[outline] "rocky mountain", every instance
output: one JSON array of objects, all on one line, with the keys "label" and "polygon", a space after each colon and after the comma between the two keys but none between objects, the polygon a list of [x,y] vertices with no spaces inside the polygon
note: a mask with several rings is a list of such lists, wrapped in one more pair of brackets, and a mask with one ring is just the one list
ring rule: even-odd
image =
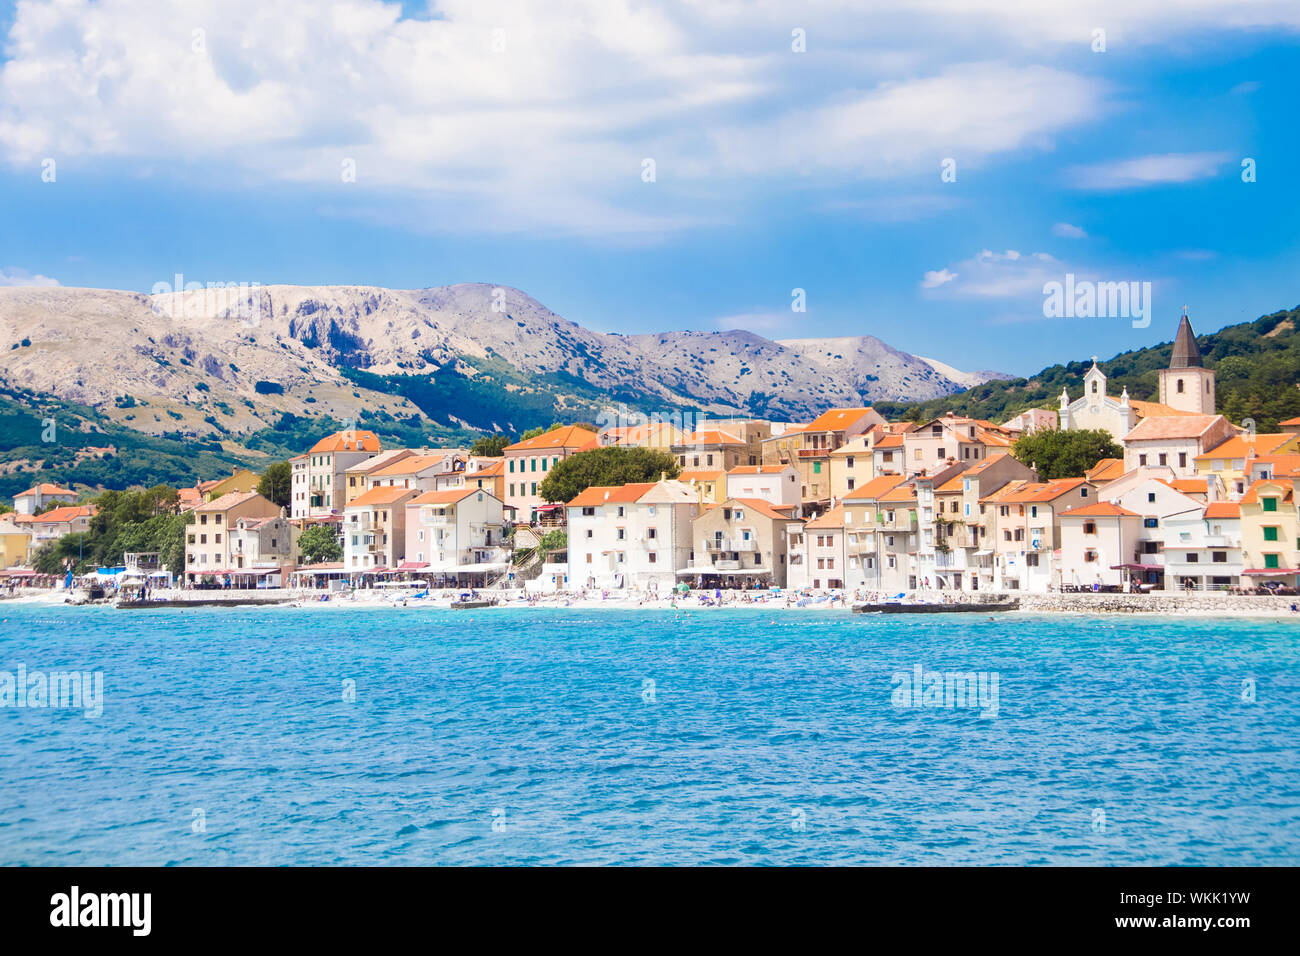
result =
[{"label": "rocky mountain", "polygon": [[743,330],[626,335],[593,332],[559,316],[520,291],[476,283],[408,291],[368,287],[270,286],[157,295],[58,287],[0,287],[0,385],[94,407],[113,420],[153,435],[178,431],[205,437],[242,435],[275,424],[284,412],[346,420],[380,412],[397,418],[424,415],[447,427],[514,430],[567,417],[589,417],[620,402],[642,411],[694,410],[710,414],[754,413],[792,420],[808,419],[826,408],[883,400],[933,400],[995,375],[966,373],[894,349],[873,337],[773,341]]}]

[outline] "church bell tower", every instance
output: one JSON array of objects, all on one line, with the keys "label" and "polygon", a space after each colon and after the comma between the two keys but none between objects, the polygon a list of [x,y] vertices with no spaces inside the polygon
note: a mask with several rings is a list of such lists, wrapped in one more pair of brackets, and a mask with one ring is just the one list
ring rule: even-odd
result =
[{"label": "church bell tower", "polygon": [[1201,355],[1188,317],[1185,309],[1175,339],[1169,369],[1159,370],[1159,402],[1179,410],[1200,414],[1212,415],[1216,413],[1215,372],[1203,367]]}]

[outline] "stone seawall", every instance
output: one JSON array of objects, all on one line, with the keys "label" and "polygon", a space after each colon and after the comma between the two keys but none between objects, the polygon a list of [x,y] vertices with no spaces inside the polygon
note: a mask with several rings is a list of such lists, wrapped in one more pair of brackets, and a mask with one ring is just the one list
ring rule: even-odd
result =
[{"label": "stone seawall", "polygon": [[1021,611],[1030,612],[1069,612],[1098,614],[1135,613],[1271,616],[1275,617],[1300,616],[1291,610],[1293,604],[1300,606],[1300,597],[1249,595],[1236,595],[1221,593],[1160,594],[1092,593],[1007,594],[1019,598]]}]

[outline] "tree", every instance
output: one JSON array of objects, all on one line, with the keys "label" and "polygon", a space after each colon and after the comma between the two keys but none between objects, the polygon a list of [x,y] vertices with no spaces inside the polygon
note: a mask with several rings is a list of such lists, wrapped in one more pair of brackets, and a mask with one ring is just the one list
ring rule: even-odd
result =
[{"label": "tree", "polygon": [[332,526],[320,524],[307,527],[302,533],[298,542],[302,563],[307,564],[340,561],[344,555]]},{"label": "tree", "polygon": [[537,427],[526,431],[521,434],[519,440],[522,441],[544,434],[555,429],[564,427],[562,423],[558,422],[553,422],[549,427]]},{"label": "tree", "polygon": [[470,455],[476,457],[498,457],[502,455],[504,449],[510,442],[506,435],[498,433],[490,435],[483,435],[476,439],[470,450]]},{"label": "tree", "polygon": [[539,495],[549,502],[568,502],[590,486],[617,486],[629,483],[657,481],[663,476],[674,479],[680,471],[676,458],[664,451],[641,447],[605,446],[578,453],[555,464],[539,487]]},{"label": "tree", "polygon": [[1123,450],[1106,430],[1066,430],[1044,429],[1022,436],[1012,448],[1014,457],[1023,463],[1035,467],[1041,480],[1081,477],[1103,458],[1123,458]]},{"label": "tree", "polygon": [[289,507],[291,502],[291,492],[292,470],[291,465],[287,462],[278,462],[270,465],[260,477],[257,489],[260,494],[280,507]]}]

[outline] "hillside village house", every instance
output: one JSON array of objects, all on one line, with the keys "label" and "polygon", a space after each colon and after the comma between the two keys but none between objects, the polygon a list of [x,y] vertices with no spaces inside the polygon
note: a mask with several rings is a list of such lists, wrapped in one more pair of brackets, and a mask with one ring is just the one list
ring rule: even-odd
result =
[{"label": "hillside village house", "polygon": [[[1195,496],[1194,482],[1148,478],[1119,495],[1116,503],[1142,516],[1133,555],[1124,559],[1134,565],[1129,569],[1131,580],[1172,591],[1190,587],[1201,589],[1238,584],[1242,565],[1239,528],[1235,535],[1211,532],[1206,514],[1208,507],[1203,496]],[[1180,484],[1193,486],[1191,493],[1178,489]],[[1238,524],[1240,509],[1237,505],[1236,512]]]},{"label": "hillside village house", "polygon": [[234,518],[229,526],[231,571],[245,572],[262,578],[262,583],[275,587],[286,581],[299,560],[297,542],[301,532],[285,515],[285,509],[281,508],[275,517],[258,517],[242,516]]},{"label": "hillside village house", "polygon": [[741,465],[726,473],[724,498],[755,498],[764,500],[773,505],[788,506],[794,509],[792,513],[798,516],[801,503],[799,473],[792,465]]},{"label": "hillside village house", "polygon": [[344,506],[351,503],[354,499],[369,489],[369,476],[382,469],[401,461],[415,456],[416,452],[410,449],[393,449],[386,451],[382,451],[347,468],[345,474],[346,481],[345,485]]},{"label": "hillside village house", "polygon": [[1236,436],[1237,430],[1221,415],[1179,415],[1143,418],[1124,438],[1126,472],[1147,465],[1164,466],[1173,469],[1177,477],[1188,478],[1197,477],[1196,458]]},{"label": "hillside village house", "polygon": [[1126,564],[1134,553],[1142,520],[1140,515],[1110,502],[1096,502],[1092,504],[1066,510],[1059,517],[1061,554],[1060,577],[1062,585],[1083,588],[1121,586],[1127,583],[1129,576]]},{"label": "hillside village house", "polygon": [[405,568],[447,573],[503,572],[509,566],[504,533],[505,520],[503,502],[489,490],[471,487],[424,492],[410,499],[405,506]]},{"label": "hillside village house", "polygon": [[832,501],[838,501],[876,475],[873,465],[873,449],[875,442],[889,434],[878,426],[865,434],[854,438],[830,453],[830,488]]},{"label": "hillside village house", "polygon": [[310,449],[305,462],[294,460],[291,472],[291,518],[304,519],[341,514],[347,502],[346,476],[349,468],[372,457],[381,450],[377,435],[369,431],[348,430],[334,433],[321,439]]},{"label": "hillside village house", "polygon": [[544,503],[537,490],[552,466],[581,451],[598,447],[596,432],[576,425],[559,427],[504,448],[506,493],[505,504],[514,509],[517,521],[534,521],[543,509],[549,512],[563,509],[563,505]]},{"label": "hillside village house", "polygon": [[50,483],[39,483],[34,486],[13,496],[15,514],[33,515],[56,500],[71,504],[79,498],[75,491]]},{"label": "hillside village house", "polygon": [[419,494],[418,490],[399,486],[374,487],[360,495],[346,506],[342,528],[344,540],[345,566],[349,572],[364,572],[397,567],[405,557],[407,504]]},{"label": "hillside village house", "polygon": [[907,556],[913,547],[916,519],[914,491],[901,475],[885,475],[872,479],[846,496],[842,503],[844,513],[846,586],[852,589],[859,586],[888,591],[902,590],[907,584],[908,570]]},{"label": "hillside village house", "polygon": [[678,568],[688,563],[692,542],[692,520],[701,512],[695,491],[679,481],[671,480],[654,483],[637,483],[616,487],[591,486],[568,503],[568,579],[572,587],[626,588],[653,588],[666,595],[676,582]]},{"label": "hillside village house", "polygon": [[[914,578],[923,589],[957,587],[965,568],[965,555],[955,555],[952,546],[959,506],[959,485],[954,485],[962,471],[970,467],[968,463],[954,463],[931,474],[915,476],[910,483],[916,498],[917,516],[917,531],[908,560],[909,577]],[[965,539],[964,527],[960,538]]]},{"label": "hillside village house", "polygon": [[832,492],[831,453],[853,439],[867,432],[873,425],[884,425],[884,419],[871,407],[830,409],[805,426],[788,429],[780,435],[767,439],[763,444],[763,464],[789,464],[795,466],[800,476],[801,498],[808,508],[819,511],[829,507]]},{"label": "hillside village house", "polygon": [[786,586],[788,578],[787,557],[788,527],[802,523],[785,511],[758,499],[729,499],[719,504],[708,505],[692,522],[692,540],[689,562],[679,567],[677,577],[693,586],[724,588],[752,586]]},{"label": "hillside village house", "polygon": [[990,422],[956,416],[950,414],[921,425],[903,436],[905,467],[909,474],[930,474],[952,463],[977,463],[997,451],[1009,451],[1011,442],[1009,435]]},{"label": "hillside village house", "polygon": [[1059,515],[1065,511],[1097,502],[1095,491],[1082,477],[1045,482],[1012,482],[981,503],[994,508],[994,587],[1000,590],[1023,590],[1043,592],[1060,585],[1059,570],[1054,561],[1060,530]]},{"label": "hillside village house", "polygon": [[599,433],[598,442],[601,446],[619,445],[627,447],[644,447],[669,452],[676,445],[680,444],[684,436],[682,431],[667,422],[650,422],[641,425],[606,428]]},{"label": "hillside village house", "polygon": [[727,473],[719,469],[715,470],[703,469],[687,469],[679,473],[677,480],[689,486],[693,489],[701,503],[720,503],[727,498]]},{"label": "hillside village house", "polygon": [[193,510],[193,522],[187,525],[185,552],[185,582],[196,585],[206,577],[214,578],[227,576],[237,569],[232,554],[232,530],[240,519],[254,520],[281,517],[282,509],[267,498],[254,491],[250,492],[233,492],[200,505]]},{"label": "hillside village house", "polygon": [[847,567],[847,554],[845,544],[845,510],[843,506],[837,506],[804,524],[787,525],[788,547],[788,586],[792,588],[841,589],[846,587]]},{"label": "hillside village house", "polygon": [[698,420],[695,432],[683,436],[671,449],[683,469],[726,470],[743,465],[755,465],[763,463],[763,442],[773,435],[773,424],[767,421],[746,419]]},{"label": "hillside village house", "polygon": [[727,471],[742,464],[748,464],[751,457],[749,446],[741,438],[722,429],[696,430],[671,447],[671,451],[677,458],[682,469],[715,470]]},{"label": "hillside village house", "polygon": [[505,470],[505,459],[501,457],[489,459],[472,459],[463,476],[464,486],[487,491],[504,503],[506,491]]},{"label": "hillside village house", "polygon": [[399,487],[426,491],[439,490],[441,479],[453,478],[459,480],[466,467],[467,453],[460,449],[435,449],[410,456],[373,470],[365,476],[368,490],[380,487]]},{"label": "hillside village house", "polygon": [[31,516],[25,525],[31,532],[30,548],[33,553],[43,545],[69,535],[89,532],[89,519],[96,513],[93,506],[65,506],[55,508],[39,515]]},{"label": "hillside village house", "polygon": [[1290,480],[1267,479],[1254,482],[1239,501],[1243,554],[1242,583],[1247,586],[1260,586],[1271,582],[1295,587],[1300,580],[1300,526],[1294,494],[1294,483]]},{"label": "hillside village house", "polygon": [[1300,435],[1291,433],[1236,435],[1194,458],[1197,475],[1216,477],[1223,482],[1232,497],[1239,498],[1244,494],[1249,481],[1250,462],[1262,456],[1300,455]]},{"label": "hillside village house", "polygon": [[962,486],[961,519],[966,524],[965,535],[954,539],[953,545],[960,543],[965,552],[962,562],[966,569],[966,582],[971,590],[989,590],[994,588],[997,527],[996,510],[986,503],[999,490],[1016,483],[1037,482],[1037,472],[1005,452],[999,452],[968,468],[959,475]]},{"label": "hillside village house", "polygon": [[1056,411],[1039,408],[1033,408],[1021,413],[1001,425],[1001,429],[1016,438],[1044,430],[1056,430],[1059,426],[1059,417]]}]

